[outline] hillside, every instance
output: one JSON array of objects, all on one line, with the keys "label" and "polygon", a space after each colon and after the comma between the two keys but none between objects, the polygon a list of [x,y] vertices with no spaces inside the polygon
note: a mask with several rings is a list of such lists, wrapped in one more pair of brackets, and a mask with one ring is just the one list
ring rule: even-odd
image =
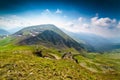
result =
[{"label": "hillside", "polygon": [[79,51],[82,51],[80,50],[85,48],[84,47],[82,43],[79,43],[74,40],[58,28],[56,26],[49,24],[45,25],[41,25],[28,27],[23,29],[19,31],[12,35],[16,38],[17,38],[18,42],[17,44],[20,45],[43,45],[47,47],[52,47],[60,49],[73,48]]},{"label": "hillside", "polygon": [[[33,79],[40,80],[80,80],[78,79],[85,80],[119,80],[120,78],[120,63],[119,65],[120,59],[120,54],[98,54],[90,53],[84,57],[80,55],[74,57],[78,60],[78,64],[73,61],[69,59],[61,59],[59,55],[56,54],[59,54],[56,49],[44,48],[43,53],[43,54],[48,53],[53,54],[59,57],[59,59],[44,58],[34,55],[32,52],[33,47],[31,46],[12,46],[8,45],[10,46],[0,46],[0,80],[11,80],[9,79],[16,80],[24,79],[33,80]],[[43,49],[43,47],[40,47],[40,49]]]}]

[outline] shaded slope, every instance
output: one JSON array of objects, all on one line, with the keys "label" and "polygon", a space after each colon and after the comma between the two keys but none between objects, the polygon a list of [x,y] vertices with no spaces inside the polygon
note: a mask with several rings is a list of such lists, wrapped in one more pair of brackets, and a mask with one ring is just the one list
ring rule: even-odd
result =
[{"label": "shaded slope", "polygon": [[82,45],[81,45],[72,39],[70,38],[71,39],[66,39],[60,35],[53,31],[49,30],[46,30],[36,36],[33,36],[23,40],[18,43],[21,44],[28,45],[41,44],[47,46],[52,46],[58,48],[68,48],[66,47],[70,48],[74,48],[79,51],[83,48]]},{"label": "shaded slope", "polygon": [[12,37],[17,41],[13,41],[17,44],[22,45],[43,45],[47,47],[51,47],[59,49],[65,49],[72,48],[78,50],[76,51],[81,51],[81,49],[84,49],[84,45],[81,43],[79,43],[77,42],[66,34],[54,25],[50,24],[43,24],[45,25],[40,25],[32,26],[24,28],[12,35]]}]

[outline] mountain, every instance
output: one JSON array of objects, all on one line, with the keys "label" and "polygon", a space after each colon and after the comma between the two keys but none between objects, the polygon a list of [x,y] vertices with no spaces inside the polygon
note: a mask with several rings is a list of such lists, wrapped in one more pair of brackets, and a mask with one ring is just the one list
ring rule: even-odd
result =
[{"label": "mountain", "polygon": [[9,34],[9,32],[3,29],[0,29],[0,35],[5,35]]},{"label": "mountain", "polygon": [[112,38],[108,38],[110,41],[116,44],[120,44],[120,37],[116,37]]},{"label": "mountain", "polygon": [[81,42],[81,39],[89,49],[92,48],[92,51],[98,52],[102,52],[111,50],[116,48],[110,40],[106,38],[93,34],[87,33],[78,33],[66,32],[65,30],[66,34],[67,34],[77,41],[77,42]]},{"label": "mountain", "polygon": [[7,31],[3,29],[0,29],[0,40],[7,37],[10,33]]},{"label": "mountain", "polygon": [[47,47],[52,47],[61,49],[60,48],[64,49],[67,48],[73,48],[79,51],[84,48],[83,44],[81,44],[77,42],[62,31],[54,25],[50,24],[46,24],[44,25],[40,25],[27,27],[19,31],[12,35],[15,36],[13,37],[19,38],[18,44],[21,45],[36,45],[40,44],[38,45],[43,45]]}]

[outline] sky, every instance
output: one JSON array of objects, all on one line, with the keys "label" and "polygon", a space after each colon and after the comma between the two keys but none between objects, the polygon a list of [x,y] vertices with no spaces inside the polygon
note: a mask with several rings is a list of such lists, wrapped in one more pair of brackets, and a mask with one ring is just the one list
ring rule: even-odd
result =
[{"label": "sky", "polygon": [[120,37],[120,0],[0,0],[0,28],[2,28],[12,32],[14,32],[25,27],[34,25],[47,24],[53,24],[57,26],[62,29],[64,29],[71,32],[78,33],[84,32],[85,33],[91,33],[105,37]]}]

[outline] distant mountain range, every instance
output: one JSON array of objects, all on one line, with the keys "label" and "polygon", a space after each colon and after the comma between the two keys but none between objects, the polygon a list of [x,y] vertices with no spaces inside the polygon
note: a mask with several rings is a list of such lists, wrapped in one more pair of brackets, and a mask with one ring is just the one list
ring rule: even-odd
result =
[{"label": "distant mountain range", "polygon": [[79,42],[83,41],[85,44],[89,49],[94,48],[92,50],[96,52],[102,52],[107,51],[111,51],[111,50],[120,48],[120,43],[115,44],[114,42],[115,42],[114,38],[113,40],[99,36],[94,34],[88,33],[74,33],[66,31],[63,31],[70,36],[78,42]]},{"label": "distant mountain range", "polygon": [[17,38],[18,41],[17,44],[22,45],[43,45],[47,47],[52,47],[62,49],[69,48],[73,48],[79,51],[81,51],[81,49],[85,49],[84,48],[83,44],[79,43],[66,34],[54,25],[48,24],[44,25],[42,25],[32,26],[24,28],[21,30],[12,35],[13,36],[16,38]]},{"label": "distant mountain range", "polygon": [[0,29],[0,35],[5,35],[9,34],[9,32],[3,29]]}]

